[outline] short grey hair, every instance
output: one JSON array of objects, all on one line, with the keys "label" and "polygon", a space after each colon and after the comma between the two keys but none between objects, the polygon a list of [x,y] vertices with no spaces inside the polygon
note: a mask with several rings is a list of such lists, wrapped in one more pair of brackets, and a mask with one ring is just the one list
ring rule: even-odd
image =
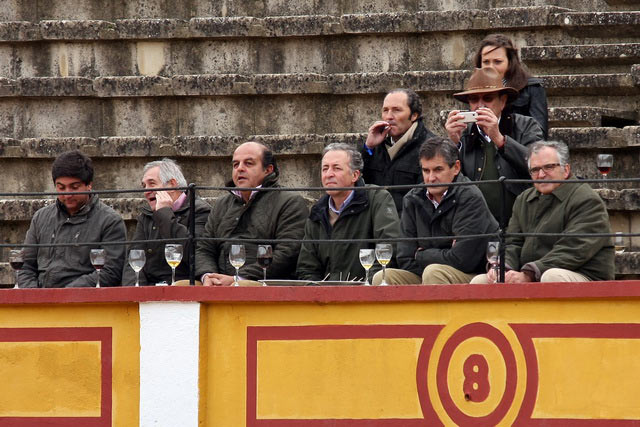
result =
[{"label": "short grey hair", "polygon": [[569,150],[568,146],[564,143],[559,141],[539,141],[534,143],[529,146],[529,151],[527,159],[527,164],[530,169],[530,159],[532,154],[537,153],[544,148],[548,147],[556,150],[558,155],[558,162],[562,166],[569,165]]},{"label": "short grey hair", "polygon": [[352,146],[348,144],[344,143],[331,143],[324,148],[323,153],[323,158],[326,153],[333,151],[342,151],[346,152],[349,158],[349,166],[352,172],[357,170],[362,171],[364,164],[361,153]]},{"label": "short grey hair", "polygon": [[178,187],[186,187],[188,185],[179,165],[173,160],[168,158],[163,158],[162,160],[154,161],[148,163],[144,166],[143,175],[150,169],[155,167],[159,167],[159,177],[163,185],[168,184],[171,179],[175,179]]}]

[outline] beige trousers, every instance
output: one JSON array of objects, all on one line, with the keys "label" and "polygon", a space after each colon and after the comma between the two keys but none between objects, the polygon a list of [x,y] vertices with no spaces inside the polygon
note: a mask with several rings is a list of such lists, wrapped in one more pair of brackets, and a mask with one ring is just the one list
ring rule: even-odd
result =
[{"label": "beige trousers", "polygon": [[[540,282],[585,282],[592,280],[583,275],[569,270],[558,268],[551,268],[543,273],[540,279]],[[484,284],[488,283],[487,276],[486,274],[482,274],[473,278],[470,283],[473,284]]]},{"label": "beige trousers", "polygon": [[[468,274],[460,271],[448,265],[438,264],[431,264],[426,267],[422,274],[422,278],[411,272],[399,269],[386,269],[385,280],[390,285],[417,284],[457,284],[468,283],[474,276],[474,274]],[[379,285],[382,281],[382,271],[378,271],[374,276],[372,280],[372,285]]]}]

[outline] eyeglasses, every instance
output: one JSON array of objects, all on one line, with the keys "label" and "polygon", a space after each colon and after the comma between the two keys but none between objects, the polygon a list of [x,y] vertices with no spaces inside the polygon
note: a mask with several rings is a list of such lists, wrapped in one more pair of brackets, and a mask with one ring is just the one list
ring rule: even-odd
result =
[{"label": "eyeglasses", "polygon": [[528,170],[531,176],[535,176],[539,174],[541,170],[544,170],[545,174],[547,174],[553,171],[556,167],[561,166],[561,164],[559,163],[550,163],[552,164],[547,164],[540,167],[534,167]]},{"label": "eyeglasses", "polygon": [[496,95],[494,94],[486,94],[481,96],[479,95],[468,95],[467,99],[469,103],[476,103],[480,101],[481,98],[485,103],[489,103],[493,101],[496,97]]}]

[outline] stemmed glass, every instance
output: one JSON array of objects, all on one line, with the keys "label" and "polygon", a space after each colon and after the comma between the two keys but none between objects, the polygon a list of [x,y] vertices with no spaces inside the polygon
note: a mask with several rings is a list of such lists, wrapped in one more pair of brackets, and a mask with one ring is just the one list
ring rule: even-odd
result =
[{"label": "stemmed glass", "polygon": [[172,280],[171,285],[175,285],[175,270],[180,263],[182,259],[183,253],[183,246],[180,244],[165,244],[165,258],[167,262],[172,269]]},{"label": "stemmed glass", "polygon": [[486,256],[487,260],[490,267],[489,270],[494,270],[495,274],[495,281],[491,281],[491,283],[498,283],[500,279],[499,276],[499,251],[500,245],[499,241],[490,241],[487,243]]},{"label": "stemmed glass", "polygon": [[146,259],[145,251],[138,249],[132,249],[129,253],[129,264],[136,274],[136,281],[135,286],[138,287],[139,285],[139,273],[145,265]]},{"label": "stemmed glass", "polygon": [[99,288],[100,286],[100,272],[104,265],[106,261],[106,253],[105,249],[90,249],[90,260],[92,264],[97,271],[97,282],[96,287]]},{"label": "stemmed glass", "polygon": [[257,249],[257,260],[258,264],[263,270],[263,286],[266,286],[266,274],[267,268],[272,264],[273,254],[271,245],[259,245]]},{"label": "stemmed glass", "polygon": [[370,269],[375,261],[375,249],[360,249],[359,254],[359,258],[361,264],[365,270],[366,274],[365,275],[365,281],[364,286],[370,286],[371,284],[368,278],[368,273]]},{"label": "stemmed glass", "polygon": [[244,245],[240,244],[233,244],[230,248],[229,256],[229,260],[231,264],[235,269],[235,273],[234,280],[232,286],[239,286],[238,279],[239,281],[239,268],[243,266],[245,262],[245,249]]},{"label": "stemmed glass", "polygon": [[614,239],[614,243],[615,253],[619,254],[624,252],[626,248],[625,239],[622,232],[616,232],[615,235]]},{"label": "stemmed glass", "polygon": [[23,249],[13,249],[15,250],[10,250],[9,255],[9,261],[10,265],[15,272],[15,280],[14,289],[19,288],[18,284],[19,278],[19,272],[22,268],[24,263],[24,253]]},{"label": "stemmed glass", "polygon": [[603,179],[606,179],[613,165],[613,155],[609,154],[597,154],[597,167],[599,171],[602,175]]},{"label": "stemmed glass", "polygon": [[387,286],[388,284],[385,279],[385,275],[386,265],[390,262],[393,252],[392,244],[388,243],[377,243],[375,250],[376,257],[378,261],[382,266],[382,281],[379,286]]}]

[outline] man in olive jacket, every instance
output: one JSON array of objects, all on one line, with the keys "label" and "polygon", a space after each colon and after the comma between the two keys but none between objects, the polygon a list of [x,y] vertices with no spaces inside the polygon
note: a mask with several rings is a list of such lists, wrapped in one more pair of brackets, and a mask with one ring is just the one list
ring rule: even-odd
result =
[{"label": "man in olive jacket", "polygon": [[[418,162],[418,152],[421,144],[430,137],[435,136],[423,123],[421,102],[419,96],[411,89],[400,88],[390,91],[384,98],[381,115],[381,120],[375,122],[370,126],[365,144],[360,150],[364,163],[362,174],[365,183],[383,186],[394,185],[409,185],[421,182],[421,174]],[[390,189],[399,216],[401,213],[403,196],[407,193],[407,189]]]},{"label": "man in olive jacket", "polygon": [[[386,190],[372,190],[373,186],[365,186],[360,177],[362,158],[359,152],[347,144],[333,143],[325,147],[322,162],[322,185],[327,189],[326,194],[313,206],[305,227],[304,240],[298,260],[297,271],[299,279],[317,281],[324,279],[331,280],[363,279],[366,273],[359,260],[359,249],[364,248],[375,248],[375,243],[314,243],[307,240],[324,239],[394,239],[400,236],[399,219],[392,198]],[[331,190],[334,188],[363,187],[355,190]],[[372,268],[373,273],[381,266],[377,265]]]},{"label": "man in olive jacket", "polygon": [[[35,213],[25,239],[25,244],[51,244],[66,243],[72,245],[52,247],[29,247],[24,249],[24,265],[18,276],[19,288],[54,287],[96,287],[98,275],[90,260],[90,252],[92,248],[103,248],[106,252],[106,261],[100,273],[100,287],[120,286],[125,255],[125,245],[101,245],[102,242],[124,242],[126,238],[125,224],[119,214],[99,200],[98,194],[74,194],[92,190],[94,170],[91,159],[79,151],[73,150],[59,155],[54,162],[52,168],[52,176],[56,190],[61,193],[55,203],[42,208]],[[81,246],[75,244],[92,242],[96,244],[91,246]]]},{"label": "man in olive jacket", "polygon": [[[516,201],[507,233],[561,233],[561,236],[513,236],[507,238],[505,283],[530,282],[552,282],[606,280],[614,280],[614,249],[610,237],[582,237],[573,234],[610,233],[609,219],[604,203],[587,183],[546,183],[545,180],[564,180],[570,178],[569,151],[565,143],[552,141],[541,142],[531,145],[529,163],[531,178],[542,182],[534,183],[534,187],[522,193]],[[488,274],[475,277],[472,283],[482,283],[495,280],[495,273],[492,269]]]},{"label": "man in olive jacket", "polygon": [[[273,153],[265,145],[255,142],[245,142],[234,151],[232,162],[232,181],[229,185],[239,188],[216,201],[207,220],[203,237],[216,238],[275,239],[302,239],[308,211],[305,201],[301,196],[289,191],[273,191],[243,190],[243,188],[272,188],[279,187],[278,180],[279,171]],[[229,261],[230,241],[208,241],[198,241],[196,256],[196,276],[200,278],[205,286],[227,286],[233,283],[235,270]],[[295,278],[295,267],[300,243],[271,243],[273,251],[272,263],[267,270],[267,279],[286,279]],[[257,263],[257,243],[245,242],[246,260],[244,266],[239,269],[240,285],[251,285],[263,278],[263,270]]]},{"label": "man in olive jacket", "polygon": [[[184,190],[170,190],[156,191],[155,188],[166,188],[187,187],[187,182],[178,164],[170,159],[166,158],[161,160],[147,163],[143,169],[142,186],[148,190],[144,194],[149,206],[144,206],[138,217],[136,229],[133,240],[149,240],[189,237],[190,215],[191,211],[187,195]],[[139,275],[139,285],[154,285],[159,282],[171,283],[172,271],[165,258],[164,250],[166,242],[156,242],[152,243],[133,243],[129,249],[141,249],[145,251],[146,261]],[[208,203],[196,196],[195,203],[195,236],[201,236],[211,208]],[[174,241],[183,246],[183,254],[182,261],[176,269],[175,276],[176,281],[189,279],[190,247],[188,241]],[[124,266],[123,285],[134,285],[136,278],[135,273],[128,263]]]},{"label": "man in olive jacket", "polygon": [[[439,284],[468,283],[476,274],[485,271],[485,249],[490,237],[468,239],[457,237],[465,235],[497,233],[498,223],[492,216],[480,191],[476,185],[445,185],[452,183],[462,183],[470,181],[461,174],[457,148],[447,139],[435,137],[429,139],[422,145],[419,154],[424,184],[446,184],[441,186],[430,186],[426,188],[414,188],[404,198],[404,206],[402,216],[402,229],[404,237],[420,237],[420,241],[403,241],[398,244],[398,262],[401,269],[387,269],[386,280],[389,284]],[[379,272],[374,278],[374,286],[382,280]],[[452,239],[432,239],[449,235]]]}]

